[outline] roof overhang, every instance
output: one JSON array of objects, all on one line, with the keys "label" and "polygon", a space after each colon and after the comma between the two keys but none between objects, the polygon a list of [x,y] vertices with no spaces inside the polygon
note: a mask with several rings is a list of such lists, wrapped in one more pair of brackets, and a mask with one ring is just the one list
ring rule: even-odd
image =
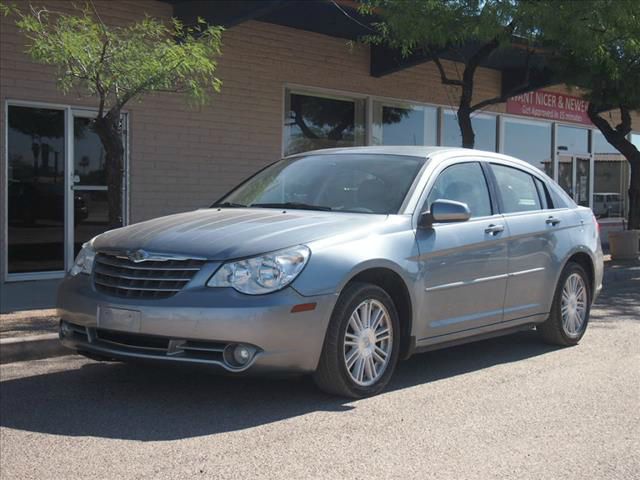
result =
[{"label": "roof overhang", "polygon": [[[199,16],[211,24],[222,25],[228,28],[250,20],[255,20],[350,40],[357,40],[372,33],[371,25],[371,17],[365,17],[358,12],[356,1],[350,0],[218,0],[214,1],[194,0],[160,0],[173,5],[173,15],[186,24],[193,24]],[[528,80],[533,90],[553,83],[553,76],[542,56],[536,55],[532,58],[524,49],[515,44],[512,48],[501,49],[489,57],[481,66],[500,71],[502,78],[502,93],[511,91]],[[370,50],[370,74],[374,77],[382,77],[432,60],[432,56],[423,52],[417,52],[408,56],[403,56],[400,51],[381,46],[372,46]],[[461,47],[445,49],[439,52],[440,58],[453,61],[460,61],[477,49],[478,45],[471,42]]]}]

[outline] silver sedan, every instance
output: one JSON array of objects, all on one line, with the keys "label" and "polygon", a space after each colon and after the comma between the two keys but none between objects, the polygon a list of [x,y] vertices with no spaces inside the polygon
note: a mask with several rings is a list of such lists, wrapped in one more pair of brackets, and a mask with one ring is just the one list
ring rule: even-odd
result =
[{"label": "silver sedan", "polygon": [[499,154],[451,148],[409,147],[364,147],[316,151],[289,157],[268,166],[230,192],[211,207],[155,219],[106,232],[84,245],[59,291],[60,339],[67,347],[97,360],[137,360],[211,365],[233,373],[264,372],[310,373],[324,391],[356,398],[379,393],[389,381],[398,362],[414,353],[535,327],[544,341],[566,346],[577,344],[586,331],[591,304],[602,287],[603,261],[597,222],[589,209],[577,206],[564,191],[541,171],[524,162]]}]

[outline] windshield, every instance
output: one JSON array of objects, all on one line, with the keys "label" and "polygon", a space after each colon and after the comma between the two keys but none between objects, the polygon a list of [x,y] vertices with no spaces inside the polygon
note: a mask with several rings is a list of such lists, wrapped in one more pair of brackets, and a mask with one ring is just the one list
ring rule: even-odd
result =
[{"label": "windshield", "polygon": [[382,214],[392,214],[397,213],[425,159],[416,157],[374,154],[324,154],[322,155],[311,155],[282,160],[270,166],[239,186],[213,206],[279,208],[283,207],[318,210]]}]

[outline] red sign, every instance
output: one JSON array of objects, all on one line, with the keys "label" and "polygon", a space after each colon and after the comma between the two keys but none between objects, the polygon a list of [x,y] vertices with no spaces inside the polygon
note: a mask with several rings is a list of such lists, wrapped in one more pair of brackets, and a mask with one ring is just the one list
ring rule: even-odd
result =
[{"label": "red sign", "polygon": [[588,101],[579,97],[566,95],[561,93],[550,92],[541,90],[522,94],[509,99],[506,105],[507,109],[507,113],[547,119],[547,120],[579,123],[588,125],[592,125],[587,115]]}]

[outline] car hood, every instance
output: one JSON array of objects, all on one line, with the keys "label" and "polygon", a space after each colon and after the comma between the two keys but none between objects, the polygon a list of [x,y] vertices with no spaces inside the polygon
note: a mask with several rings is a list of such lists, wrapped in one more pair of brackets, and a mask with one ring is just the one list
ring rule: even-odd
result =
[{"label": "car hood", "polygon": [[155,253],[176,254],[218,260],[225,260],[256,255],[344,233],[367,235],[373,225],[386,222],[387,215],[356,214],[295,210],[257,209],[244,208],[240,209],[204,209],[157,218],[106,232],[95,238],[93,245],[96,250],[115,250],[126,251],[140,249]]}]

